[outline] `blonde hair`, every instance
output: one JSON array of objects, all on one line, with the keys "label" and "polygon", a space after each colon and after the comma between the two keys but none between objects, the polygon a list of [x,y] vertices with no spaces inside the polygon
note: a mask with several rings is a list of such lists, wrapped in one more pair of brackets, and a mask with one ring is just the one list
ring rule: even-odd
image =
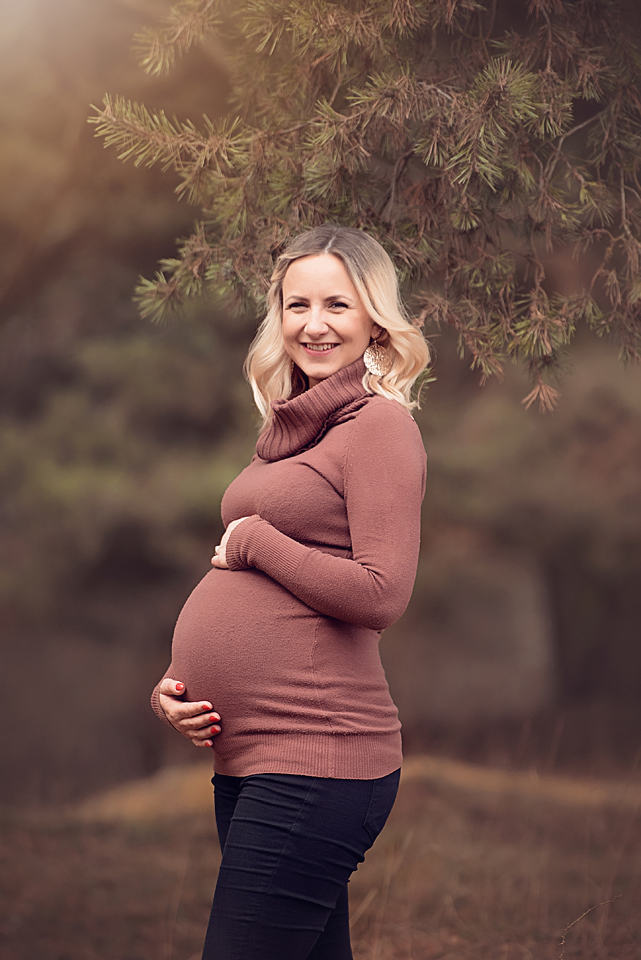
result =
[{"label": "blonde hair", "polygon": [[252,388],[255,401],[266,425],[271,419],[271,402],[276,399],[286,399],[292,395],[292,363],[285,349],[281,330],[283,311],[282,289],[284,277],[291,263],[298,259],[321,254],[331,254],[341,260],[371,319],[382,331],[380,336],[393,361],[390,372],[380,377],[366,372],[362,383],[366,390],[397,401],[410,410],[419,404],[411,398],[411,387],[430,361],[430,350],[419,329],[410,322],[400,299],[397,276],[393,263],[381,245],[369,235],[357,229],[332,225],[325,225],[310,230],[295,238],[277,260],[268,294],[268,310],[249,349],[244,368],[246,376]]}]

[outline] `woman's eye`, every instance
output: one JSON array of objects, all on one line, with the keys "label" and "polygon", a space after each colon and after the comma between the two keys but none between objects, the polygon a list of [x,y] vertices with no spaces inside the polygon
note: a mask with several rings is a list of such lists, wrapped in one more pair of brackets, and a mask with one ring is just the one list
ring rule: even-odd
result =
[{"label": "woman's eye", "polygon": [[306,304],[302,302],[296,302],[289,304],[286,309],[295,309],[306,308],[307,304]]},{"label": "woman's eye", "polygon": [[341,301],[336,301],[331,304],[331,308],[336,308],[347,309],[347,304]]}]

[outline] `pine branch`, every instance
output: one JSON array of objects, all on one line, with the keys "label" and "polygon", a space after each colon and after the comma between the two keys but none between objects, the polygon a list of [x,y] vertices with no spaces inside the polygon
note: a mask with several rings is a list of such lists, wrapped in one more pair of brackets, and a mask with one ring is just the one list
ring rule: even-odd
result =
[{"label": "pine branch", "polygon": [[246,142],[246,138],[239,130],[239,121],[220,121],[214,123],[205,117],[205,132],[199,131],[191,121],[184,122],[170,121],[163,111],[150,112],[145,106],[120,97],[112,98],[106,95],[103,108],[93,107],[96,112],[88,121],[96,126],[96,136],[104,136],[105,146],[116,146],[120,161],[132,159],[135,165],[151,166],[160,162],[164,171],[172,167],[179,171],[203,169],[210,169],[220,176],[228,175],[234,170],[234,163]]},{"label": "pine branch", "polygon": [[176,6],[172,7],[169,14],[163,21],[163,25],[160,29],[145,28],[134,37],[133,46],[142,67],[153,76],[161,76],[169,72],[174,66],[177,60],[222,24],[219,14],[220,0],[182,0]]},{"label": "pine branch", "polygon": [[565,141],[576,133],[598,120],[604,115],[605,111],[600,111],[599,113],[576,125],[559,137],[556,143],[555,148],[548,161],[544,170],[543,179],[549,181],[554,171],[556,164],[561,156],[562,151]]},{"label": "pine branch", "polygon": [[[258,309],[274,257],[289,238],[307,227],[328,221],[352,225],[379,236],[431,323],[447,323],[458,335],[461,352],[484,377],[499,375],[510,357],[527,366],[533,387],[524,403],[550,409],[557,393],[548,380],[560,370],[578,323],[617,337],[624,357],[641,353],[641,331],[637,318],[641,294],[641,52],[616,15],[618,3],[530,0],[526,22],[495,36],[496,4],[462,0],[235,0],[185,0],[176,4],[159,30],[145,34],[145,68],[159,74],[214,29],[228,53],[231,88],[229,122],[182,122],[122,98],[108,99],[90,120],[123,160],[175,169],[180,177],[179,192],[201,206],[206,226],[180,245],[178,258],[164,261],[156,280],[140,282],[141,309],[156,318],[206,287],[240,309]],[[595,264],[584,287],[563,298],[556,296],[544,274],[544,256],[573,252]],[[568,140],[585,129],[579,149],[568,151]]]}]

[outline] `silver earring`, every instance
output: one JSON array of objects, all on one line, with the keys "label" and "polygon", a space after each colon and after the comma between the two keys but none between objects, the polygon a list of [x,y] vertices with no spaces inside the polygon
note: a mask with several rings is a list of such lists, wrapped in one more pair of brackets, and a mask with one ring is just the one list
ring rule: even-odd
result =
[{"label": "silver earring", "polygon": [[393,361],[389,351],[380,345],[375,337],[373,343],[368,346],[363,355],[363,360],[368,371],[372,375],[380,377],[389,373],[392,369]]}]

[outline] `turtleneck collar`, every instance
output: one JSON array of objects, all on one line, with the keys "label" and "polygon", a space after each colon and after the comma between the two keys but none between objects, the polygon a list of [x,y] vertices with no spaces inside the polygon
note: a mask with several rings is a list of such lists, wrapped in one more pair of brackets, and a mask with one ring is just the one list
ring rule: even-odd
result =
[{"label": "turtleneck collar", "polygon": [[317,444],[331,427],[353,415],[366,402],[368,395],[362,384],[365,368],[364,361],[360,358],[301,394],[288,400],[272,400],[273,418],[268,426],[259,437],[256,450],[259,457],[267,461],[275,461],[287,458]]}]

